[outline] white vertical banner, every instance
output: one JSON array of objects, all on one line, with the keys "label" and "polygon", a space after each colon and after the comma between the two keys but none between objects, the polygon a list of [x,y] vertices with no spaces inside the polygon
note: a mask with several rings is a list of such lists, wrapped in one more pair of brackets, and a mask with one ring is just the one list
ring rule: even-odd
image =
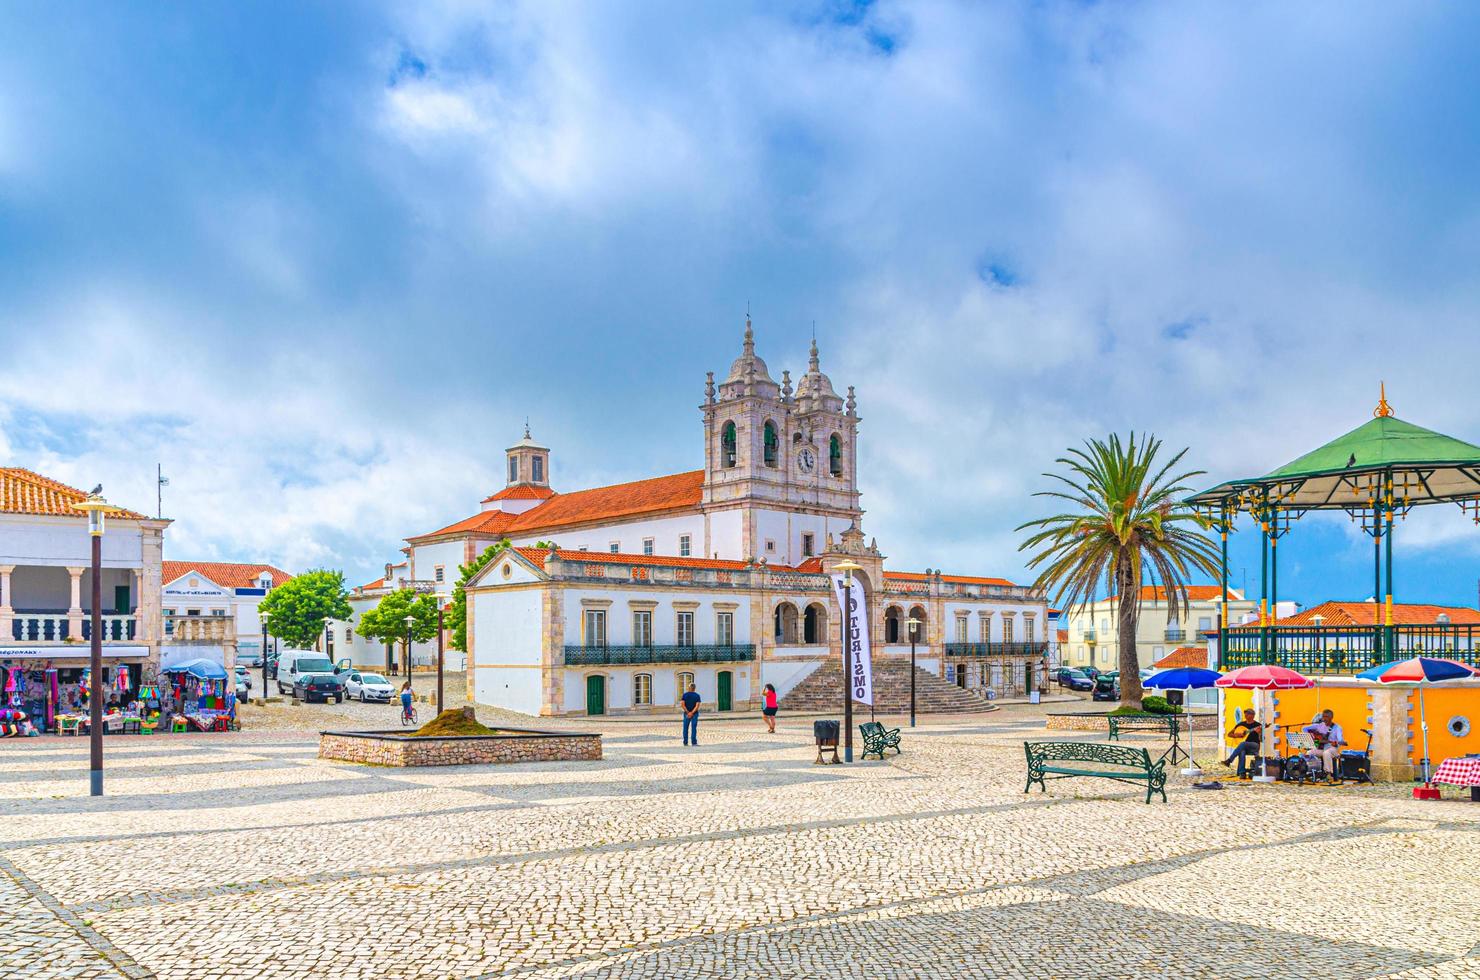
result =
[{"label": "white vertical banner", "polygon": [[847,609],[847,591],[843,574],[836,574],[832,576],[839,608],[845,610],[843,639],[849,645],[852,675],[848,681],[853,701],[873,706],[870,634],[866,600],[863,589],[856,585],[851,591],[852,609]]}]

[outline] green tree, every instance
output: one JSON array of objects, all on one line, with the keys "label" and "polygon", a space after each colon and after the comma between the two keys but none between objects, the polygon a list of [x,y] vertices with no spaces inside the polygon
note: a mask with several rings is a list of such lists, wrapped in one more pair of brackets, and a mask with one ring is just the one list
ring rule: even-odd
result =
[{"label": "green tree", "polygon": [[407,641],[407,615],[414,617],[409,631],[412,642],[425,642],[436,637],[437,629],[437,604],[434,595],[402,589],[385,595],[376,606],[361,615],[358,625],[359,635],[385,643],[401,642],[403,650],[403,663],[409,664],[410,653]]},{"label": "green tree", "polygon": [[511,541],[506,538],[489,547],[467,564],[459,566],[459,577],[453,591],[452,600],[446,618],[446,626],[451,631],[450,644],[452,648],[466,653],[468,645],[467,639],[466,618],[467,611],[465,586],[475,575],[499,554],[511,547]]},{"label": "green tree", "polygon": [[348,620],[353,612],[347,600],[343,573],[319,568],[301,574],[268,592],[258,609],[268,616],[268,629],[271,635],[281,639],[288,648],[309,649],[323,636],[326,620]]},{"label": "green tree", "polygon": [[1204,471],[1186,471],[1171,475],[1186,453],[1186,448],[1158,467],[1156,458],[1162,442],[1149,436],[1138,446],[1134,433],[1126,443],[1113,433],[1107,440],[1091,440],[1058,460],[1069,472],[1043,474],[1063,486],[1035,494],[1068,502],[1073,510],[1025,523],[1016,529],[1034,531],[1018,548],[1031,554],[1027,567],[1039,570],[1035,586],[1055,596],[1056,605],[1083,613],[1102,583],[1119,599],[1116,607],[1121,701],[1139,707],[1143,698],[1136,648],[1136,637],[1146,565],[1171,609],[1181,608],[1180,622],[1188,621],[1187,579],[1194,570],[1212,576],[1218,572],[1218,552],[1212,540],[1202,533],[1209,524],[1182,501],[1192,491],[1186,482]]}]

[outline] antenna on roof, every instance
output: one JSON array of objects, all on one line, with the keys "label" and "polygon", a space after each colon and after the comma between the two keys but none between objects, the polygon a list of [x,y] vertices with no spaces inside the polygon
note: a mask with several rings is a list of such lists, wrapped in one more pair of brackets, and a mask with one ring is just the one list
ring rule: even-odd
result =
[{"label": "antenna on roof", "polygon": [[526,416],[524,431],[524,439],[531,439],[529,416]]}]

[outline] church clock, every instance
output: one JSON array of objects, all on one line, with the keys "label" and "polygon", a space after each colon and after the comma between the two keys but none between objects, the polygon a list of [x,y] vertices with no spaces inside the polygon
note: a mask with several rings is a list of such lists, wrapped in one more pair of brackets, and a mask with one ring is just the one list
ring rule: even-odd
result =
[{"label": "church clock", "polygon": [[800,470],[804,473],[809,473],[813,471],[816,463],[816,455],[813,449],[809,447],[805,447],[798,453],[798,465]]}]

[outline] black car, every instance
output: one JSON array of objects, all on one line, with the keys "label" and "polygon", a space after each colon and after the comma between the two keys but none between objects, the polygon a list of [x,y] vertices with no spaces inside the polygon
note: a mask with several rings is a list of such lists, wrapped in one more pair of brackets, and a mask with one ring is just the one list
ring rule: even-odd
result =
[{"label": "black car", "polygon": [[1077,669],[1088,677],[1092,681],[1096,681],[1102,672],[1097,668],[1092,666],[1084,666]]},{"label": "black car", "polygon": [[1120,701],[1120,691],[1118,677],[1107,674],[1102,674],[1095,679],[1092,700],[1097,701]]},{"label": "black car", "polygon": [[337,703],[343,703],[345,692],[342,678],[332,674],[301,674],[293,686],[293,696],[302,701],[311,703],[316,700],[321,700],[327,703],[331,698]]},{"label": "black car", "polygon": [[1095,683],[1084,673],[1080,669],[1064,667],[1056,671],[1055,680],[1062,687],[1067,687],[1071,690],[1078,691],[1091,691]]}]

